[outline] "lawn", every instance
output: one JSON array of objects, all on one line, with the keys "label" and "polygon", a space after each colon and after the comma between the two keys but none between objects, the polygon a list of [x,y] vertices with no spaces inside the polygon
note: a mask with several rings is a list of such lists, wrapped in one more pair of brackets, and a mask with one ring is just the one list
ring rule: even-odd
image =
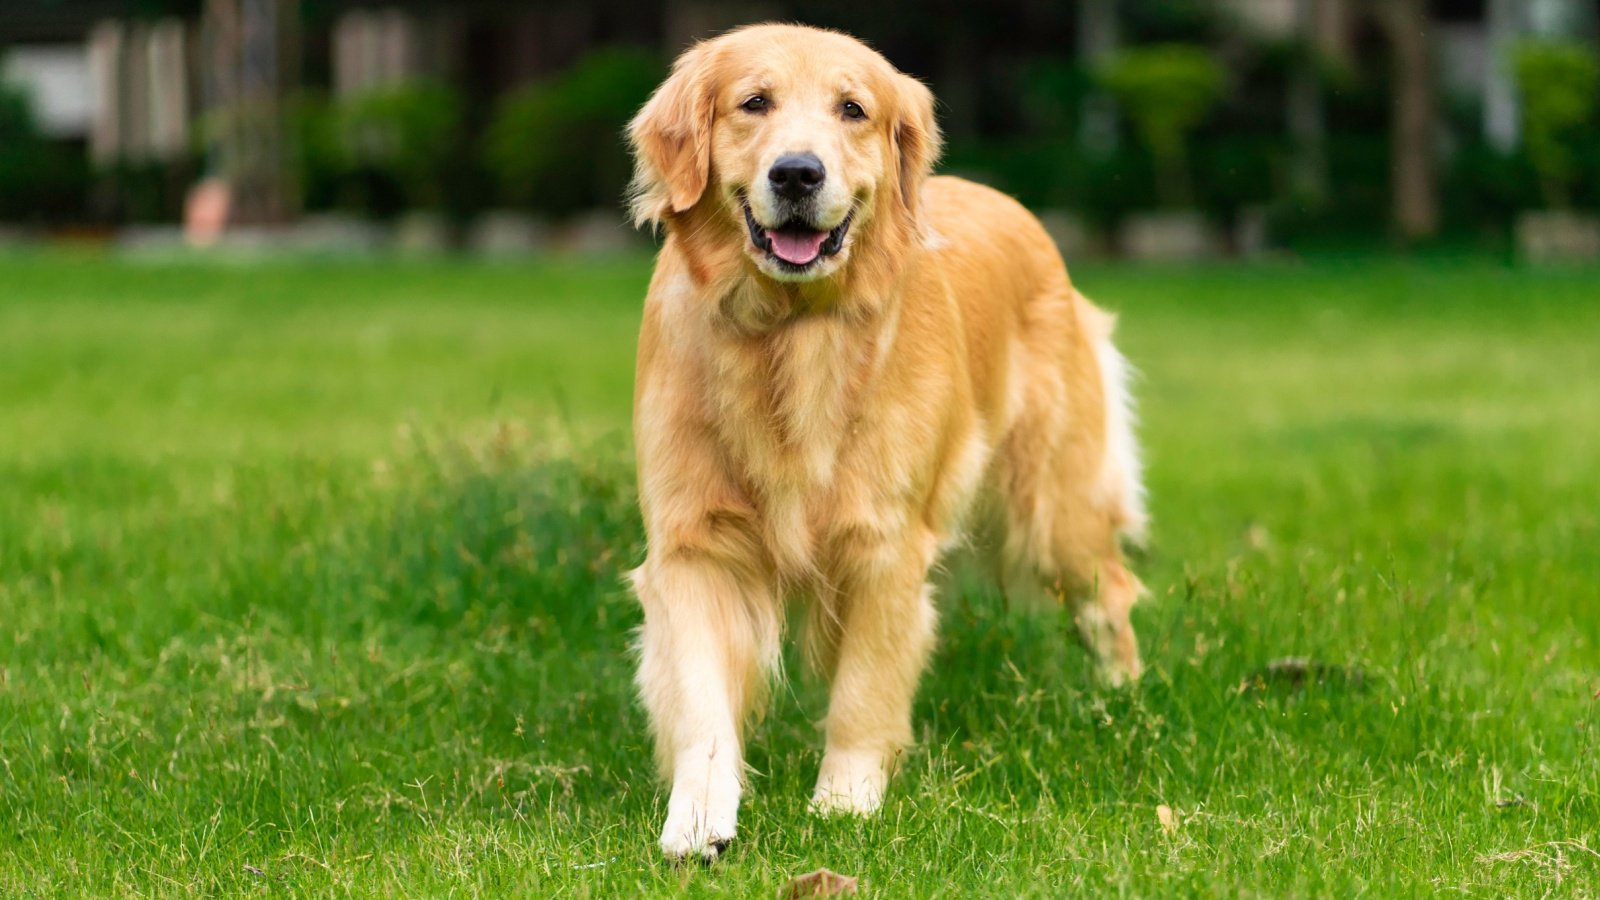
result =
[{"label": "lawn", "polygon": [[0,257],[0,896],[78,894],[630,895],[668,893],[770,897],[789,876],[820,866],[861,877],[868,896],[1525,894],[1600,892],[1600,273],[1515,271],[1483,260],[1339,261],[1193,270],[1079,269],[1079,285],[1122,315],[1122,345],[1139,367],[1155,531],[1139,568],[1154,594],[1135,614],[1151,672],[1133,690],[1097,690],[1062,614],[1009,612],[993,590],[958,573],[942,595],[941,647],[917,702],[918,741],[877,820],[815,820],[804,811],[819,752],[823,691],[797,673],[751,739],[751,785],[734,850],[714,868],[665,864],[654,845],[665,801],[630,687],[629,632],[640,616],[618,579],[640,556],[627,435],[633,336],[649,260],[504,266],[306,262],[261,265],[118,262],[92,256]]}]

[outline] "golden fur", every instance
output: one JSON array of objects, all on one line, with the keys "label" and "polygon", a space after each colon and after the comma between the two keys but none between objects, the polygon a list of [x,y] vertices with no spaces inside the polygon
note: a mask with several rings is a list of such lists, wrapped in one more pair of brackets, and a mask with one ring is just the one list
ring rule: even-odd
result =
[{"label": "golden fur", "polygon": [[[631,578],[644,612],[638,681],[671,793],[661,844],[668,855],[715,855],[733,835],[743,775],[742,739],[778,666],[787,599],[807,601],[807,657],[831,684],[825,748],[812,806],[820,812],[877,810],[896,758],[911,739],[910,704],[935,637],[928,573],[986,486],[1004,512],[1006,561],[1031,572],[1076,613],[1082,636],[1113,683],[1137,677],[1141,667],[1128,612],[1142,588],[1123,563],[1119,538],[1142,526],[1142,493],[1120,358],[1109,341],[1113,320],[1075,292],[1054,244],[1035,218],[1009,197],[960,179],[929,176],[940,145],[930,92],[850,36],[797,26],[763,24],[732,32],[689,49],[629,128],[637,162],[633,208],[637,221],[665,227],[665,239],[646,301],[638,354],[635,420],[641,507],[648,535],[648,556]],[[762,196],[765,175],[779,154],[811,151],[826,165],[827,179],[815,202],[825,226],[844,218],[848,241],[838,253],[796,276],[753,245],[740,204],[764,222],[776,200]],[[840,116],[842,97],[861,105],[865,118]],[[740,105],[756,93],[768,100],[757,114]]]}]

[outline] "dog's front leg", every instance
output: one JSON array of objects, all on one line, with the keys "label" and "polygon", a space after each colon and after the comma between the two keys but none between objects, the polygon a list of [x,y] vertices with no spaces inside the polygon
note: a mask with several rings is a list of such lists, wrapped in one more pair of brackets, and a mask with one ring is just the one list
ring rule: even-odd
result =
[{"label": "dog's front leg", "polygon": [[658,764],[672,787],[660,843],[664,852],[675,859],[694,854],[714,859],[734,836],[743,775],[742,744],[744,722],[765,688],[764,669],[776,662],[779,620],[772,590],[711,557],[679,553],[661,562],[652,557],[633,575],[634,589],[644,609],[637,682],[651,721]]},{"label": "dog's front leg", "polygon": [[830,704],[826,724],[826,746],[811,807],[821,813],[845,812],[866,815],[880,807],[895,761],[911,740],[911,710],[917,684],[933,645],[936,616],[926,578],[935,553],[934,536],[919,532],[894,539],[855,535],[845,544],[840,592],[834,603],[832,636],[824,642],[823,664],[831,674]]}]

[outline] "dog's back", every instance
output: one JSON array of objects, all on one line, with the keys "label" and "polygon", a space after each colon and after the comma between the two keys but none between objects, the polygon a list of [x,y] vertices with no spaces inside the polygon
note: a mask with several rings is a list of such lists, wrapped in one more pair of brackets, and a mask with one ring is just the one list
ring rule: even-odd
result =
[{"label": "dog's back", "polygon": [[1146,516],[1126,363],[1111,341],[1115,318],[1092,304],[1073,287],[1054,242],[1037,219],[1010,196],[956,177],[929,178],[923,193],[924,237],[911,277],[922,284],[907,287],[903,316],[938,315],[917,305],[953,302],[959,314],[975,403],[981,411],[994,450],[989,481],[997,493],[1005,532],[1004,550],[1007,569],[1033,572],[1064,602],[1094,596],[1078,613],[1083,632],[1113,682],[1137,676],[1141,667],[1125,615],[1141,588],[1121,564],[1120,541],[1142,539]]}]

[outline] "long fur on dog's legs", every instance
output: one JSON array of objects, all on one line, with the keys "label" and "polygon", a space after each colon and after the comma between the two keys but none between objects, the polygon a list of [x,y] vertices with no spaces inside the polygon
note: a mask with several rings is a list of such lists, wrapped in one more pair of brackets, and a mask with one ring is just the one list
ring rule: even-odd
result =
[{"label": "long fur on dog's legs", "polygon": [[[1066,360],[1065,369],[1022,383],[1018,416],[995,462],[1006,516],[1005,560],[1011,572],[1031,572],[1051,595],[1073,613],[1080,637],[1094,655],[1101,678],[1114,686],[1139,679],[1143,667],[1129,613],[1144,589],[1125,563],[1121,547],[1124,538],[1139,539],[1145,524],[1144,494],[1126,362],[1111,342],[1114,319],[1075,293],[1043,297],[1039,303],[1071,304],[1089,339],[1091,351]],[[1034,347],[1032,353],[1047,354],[1048,347]],[[1060,404],[1059,397],[1067,396],[1074,406]]]},{"label": "long fur on dog's legs", "polygon": [[661,562],[650,560],[633,574],[634,589],[644,609],[637,682],[654,731],[658,764],[672,788],[660,846],[671,857],[695,854],[713,859],[734,836],[743,776],[742,738],[746,720],[763,697],[767,671],[777,663],[780,625],[773,588],[714,560],[683,554]]},{"label": "long fur on dog's legs", "polygon": [[933,645],[936,614],[925,578],[934,554],[934,538],[927,536],[910,540],[907,546],[865,544],[850,551],[857,559],[853,574],[837,598],[840,621],[836,643],[822,663],[831,675],[830,702],[826,726],[826,746],[811,806],[818,812],[873,813],[881,805],[888,780],[898,756],[911,740],[911,708],[919,679]]}]

